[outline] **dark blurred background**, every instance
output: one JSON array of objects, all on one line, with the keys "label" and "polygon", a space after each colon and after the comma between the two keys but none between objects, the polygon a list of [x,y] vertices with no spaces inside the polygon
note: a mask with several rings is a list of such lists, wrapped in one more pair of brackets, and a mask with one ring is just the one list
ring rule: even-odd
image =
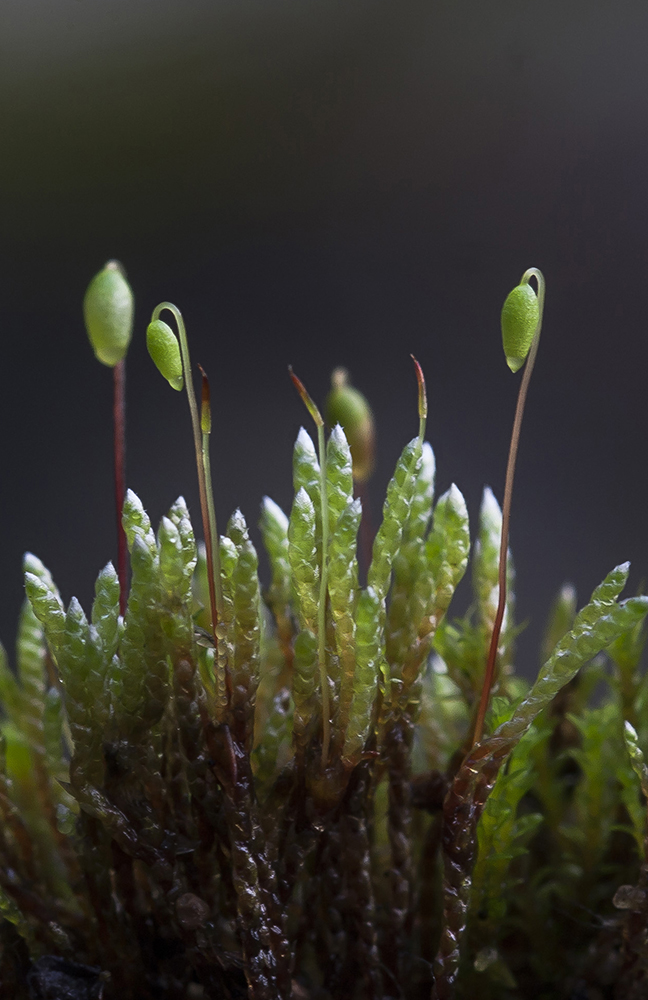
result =
[{"label": "dark blurred background", "polygon": [[519,643],[522,669],[533,670],[543,620],[558,585],[570,578],[582,602],[612,565],[631,558],[633,590],[648,576],[646,346],[648,211],[648,7],[647,3],[382,0],[3,0],[0,9],[0,235],[3,356],[0,633],[11,646],[21,599],[21,554],[31,548],[50,566],[66,600],[75,592],[88,608],[96,572],[114,553],[111,434],[111,373],[94,360],[83,329],[80,304],[88,281],[110,256],[123,261],[136,295],[136,332],[128,363],[128,479],[156,522],[180,492],[198,514],[187,400],[168,388],[147,358],[143,333],[154,304],[171,298],[185,313],[194,357],[210,371],[214,401],[213,461],[220,527],[238,504],[254,526],[263,493],[290,509],[291,444],[306,415],[286,376],[289,361],[321,401],[333,366],[344,363],[375,406],[380,458],[372,486],[375,521],[396,457],[418,427],[411,350],[427,371],[430,402],[429,437],[436,451],[439,493],[456,480],[475,522],[484,483],[501,496],[518,380],[506,368],[500,347],[499,314],[503,299],[529,265],[544,269],[548,285],[544,332],[523,430],[512,523],[519,615],[531,623]]}]

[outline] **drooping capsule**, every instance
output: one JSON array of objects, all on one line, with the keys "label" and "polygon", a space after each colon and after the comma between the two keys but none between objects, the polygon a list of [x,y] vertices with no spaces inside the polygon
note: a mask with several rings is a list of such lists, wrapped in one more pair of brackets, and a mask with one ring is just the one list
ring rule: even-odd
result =
[{"label": "drooping capsule", "polygon": [[147,329],[147,347],[150,355],[159,371],[174,389],[181,391],[184,383],[180,348],[178,340],[169,325],[159,319],[151,321]]},{"label": "drooping capsule", "polygon": [[94,353],[100,362],[110,367],[117,365],[125,357],[132,335],[134,303],[132,291],[125,277],[124,271],[118,261],[110,260],[105,266],[91,281],[85,294],[83,306],[85,325]]},{"label": "drooping capsule", "polygon": [[365,482],[373,472],[375,436],[373,414],[365,396],[349,384],[347,371],[343,368],[338,368],[333,371],[331,379],[332,387],[326,400],[326,417],[328,425],[334,428],[338,423],[342,426],[351,451],[354,479],[358,482]]},{"label": "drooping capsule", "polygon": [[531,285],[525,282],[517,286],[509,293],[502,308],[501,321],[503,346],[507,363],[512,372],[516,372],[521,368],[529,352],[539,320],[539,304],[537,295]]}]

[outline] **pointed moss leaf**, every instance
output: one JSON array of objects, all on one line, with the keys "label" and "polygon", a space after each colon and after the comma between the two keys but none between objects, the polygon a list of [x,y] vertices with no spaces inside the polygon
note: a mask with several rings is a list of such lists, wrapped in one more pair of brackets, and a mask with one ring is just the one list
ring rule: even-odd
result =
[{"label": "pointed moss leaf", "polygon": [[226,580],[230,580],[233,574],[237,559],[238,558],[236,545],[229,536],[220,536],[221,567],[222,575]]},{"label": "pointed moss leaf", "polygon": [[109,261],[105,266],[92,280],[86,292],[83,307],[86,329],[97,359],[105,365],[113,367],[125,357],[132,334],[134,301],[132,292],[121,267],[116,261]]},{"label": "pointed moss leaf", "polygon": [[168,514],[168,518],[177,528],[180,540],[180,556],[183,567],[183,575],[191,581],[197,562],[197,548],[194,534],[186,502],[181,495],[171,507]]},{"label": "pointed moss leaf", "polygon": [[427,441],[422,444],[421,465],[415,483],[410,512],[404,531],[405,540],[423,539],[427,530],[432,512],[435,474],[435,457],[432,447]]},{"label": "pointed moss leaf", "polygon": [[237,508],[233,513],[230,518],[227,531],[228,535],[237,547],[238,547],[247,539],[248,535],[246,522],[241,510]]},{"label": "pointed moss leaf", "polygon": [[116,651],[120,636],[119,617],[119,600],[120,592],[118,576],[111,561],[109,562],[99,574],[95,584],[95,599],[93,603],[91,619],[101,639],[106,657],[110,661]]},{"label": "pointed moss leaf", "polygon": [[454,592],[466,569],[470,545],[469,522],[467,509],[463,495],[453,483],[449,490],[439,498],[434,511],[433,526],[426,544],[426,554],[430,573],[435,585],[434,613],[435,626],[448,608]]},{"label": "pointed moss leaf", "polygon": [[48,588],[60,598],[60,596],[53,579],[52,575],[39,558],[32,553],[26,552],[23,558],[23,571],[32,573],[40,579]]},{"label": "pointed moss leaf", "polygon": [[347,506],[353,499],[353,481],[351,453],[342,427],[338,424],[332,430],[327,447],[326,471],[327,483],[327,496],[329,508],[329,521],[333,530],[338,519]]},{"label": "pointed moss leaf", "polygon": [[615,568],[595,590],[589,603],[577,615],[572,629],[559,643],[540,671],[538,678],[529,693],[517,709],[510,721],[499,728],[492,738],[518,740],[538,714],[564,685],[569,682],[579,669],[626,630],[633,627],[644,618],[648,609],[648,597],[636,597],[617,603],[617,599],[627,580],[629,562]]},{"label": "pointed moss leaf", "polygon": [[626,747],[630,758],[632,767],[639,779],[644,796],[648,799],[648,766],[646,765],[644,755],[639,745],[637,732],[629,722],[625,720],[624,727],[624,735]]},{"label": "pointed moss leaf", "polygon": [[384,659],[384,645],[382,631],[383,601],[379,594],[370,586],[360,593],[356,614],[356,667],[353,686],[353,695],[343,753],[346,762],[355,764],[358,760],[370,731],[374,702],[378,692],[379,679]]},{"label": "pointed moss leaf", "polygon": [[280,507],[270,497],[266,496],[262,499],[261,508],[260,530],[271,562],[275,559],[287,560],[288,536],[288,518]]},{"label": "pointed moss leaf", "polygon": [[179,597],[182,593],[182,600],[186,603],[189,594],[191,575],[187,570],[183,556],[183,548],[178,528],[170,518],[162,517],[158,531],[158,543],[161,579],[167,591]]},{"label": "pointed moss leaf", "polygon": [[46,647],[44,633],[41,623],[37,619],[29,602],[25,600],[20,615],[16,647],[18,674],[19,679],[28,700],[38,705],[37,712],[41,710],[46,685],[45,680],[45,663]]},{"label": "pointed moss leaf", "polygon": [[303,487],[310,497],[315,507],[319,506],[320,476],[320,469],[315,447],[311,438],[305,428],[301,427],[294,445],[293,458],[293,482],[295,494]]},{"label": "pointed moss leaf", "polygon": [[321,505],[320,496],[321,492],[320,473],[320,468],[313,442],[306,430],[302,427],[299,432],[295,444],[293,454],[293,480],[295,496],[303,488],[308,495],[313,505],[315,513],[315,540],[317,551],[317,561],[321,566]]},{"label": "pointed moss leaf", "polygon": [[422,449],[419,438],[415,438],[404,449],[397,463],[394,475],[388,486],[386,498],[383,509],[383,519],[374,542],[371,564],[368,573],[368,584],[383,601],[386,597],[389,587],[392,565],[400,547],[403,529],[409,515],[417,476],[420,470]]},{"label": "pointed moss leaf", "polygon": [[282,509],[270,498],[266,496],[262,499],[260,526],[263,542],[270,561],[272,580],[270,591],[270,599],[273,604],[287,604],[290,596],[290,571],[288,529],[289,521]]},{"label": "pointed moss leaf", "polygon": [[290,559],[289,561],[288,519],[280,507],[266,496],[262,501],[260,525],[263,541],[270,562],[271,572],[271,581],[265,597],[274,617],[276,624],[278,642],[284,656],[290,657],[289,645],[292,639],[293,629],[291,608],[292,590]]},{"label": "pointed moss leaf", "polygon": [[304,628],[316,633],[319,596],[319,568],[317,560],[316,535],[316,514],[314,506],[305,488],[301,488],[297,494],[294,501],[289,524],[289,558],[292,571],[299,618]]},{"label": "pointed moss leaf", "polygon": [[482,620],[486,622],[493,622],[496,613],[499,591],[498,577],[499,569],[499,554],[502,525],[502,514],[498,502],[489,487],[484,487],[480,511],[479,532],[473,556],[473,587],[480,609]]},{"label": "pointed moss leaf", "polygon": [[146,336],[147,346],[149,354],[159,371],[174,389],[181,391],[184,384],[180,346],[176,336],[168,324],[157,318],[148,324]]},{"label": "pointed moss leaf", "polygon": [[[169,615],[160,581],[159,561],[155,541],[149,528],[143,532],[139,527],[134,531],[131,553],[132,581],[121,646],[117,674],[111,678],[118,729],[125,736],[143,732],[161,718],[168,699],[169,687],[169,674],[167,660],[169,649],[168,633],[174,633],[175,625]],[[180,614],[177,625],[181,634],[192,631],[187,607]]]},{"label": "pointed moss leaf", "polygon": [[157,552],[157,547],[155,537],[151,527],[151,522],[138,497],[132,490],[128,489],[124,501],[122,513],[122,522],[131,554],[135,539],[139,537],[153,557]]},{"label": "pointed moss leaf", "polygon": [[16,653],[20,691],[20,726],[29,741],[35,758],[45,763],[45,750],[43,740],[43,721],[46,687],[46,662],[47,648],[43,627],[35,616],[30,603],[26,599],[21,610],[16,647]]},{"label": "pointed moss leaf", "polygon": [[522,366],[528,354],[539,320],[539,305],[537,296],[530,284],[525,283],[515,287],[508,295],[502,308],[501,321],[503,347],[508,365],[512,372],[518,371]]},{"label": "pointed moss leaf", "polygon": [[35,614],[44,627],[47,640],[55,657],[65,629],[65,612],[58,590],[53,583],[51,575],[36,557],[28,553],[24,558],[25,574],[25,585],[26,593]]},{"label": "pointed moss leaf", "polygon": [[430,601],[432,581],[426,564],[425,549],[425,536],[432,508],[434,473],[434,455],[427,441],[422,447],[421,463],[419,471],[415,478],[413,495],[408,517],[404,525],[400,549],[393,562],[393,585],[386,629],[386,642],[387,656],[393,678],[402,678],[405,662],[411,658],[417,645],[420,627]]}]

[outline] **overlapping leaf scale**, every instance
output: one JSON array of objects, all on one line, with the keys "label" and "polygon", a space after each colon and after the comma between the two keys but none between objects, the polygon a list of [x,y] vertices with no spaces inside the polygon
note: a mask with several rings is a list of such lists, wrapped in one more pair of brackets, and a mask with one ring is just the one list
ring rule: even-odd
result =
[{"label": "overlapping leaf scale", "polygon": [[393,562],[400,548],[403,530],[409,516],[417,478],[422,460],[421,442],[417,436],[406,446],[398,460],[394,474],[388,486],[386,499],[383,508],[383,519],[373,544],[372,559],[367,578],[368,586],[372,588],[380,600],[385,600],[389,588]]},{"label": "overlapping leaf scale", "polygon": [[321,566],[321,482],[320,467],[315,447],[311,438],[307,431],[302,426],[298,433],[293,452],[293,484],[295,497],[303,488],[311,500],[315,514],[315,542],[317,553],[317,562]]},{"label": "overlapping leaf scale", "polygon": [[291,569],[289,557],[288,518],[278,505],[268,497],[264,497],[261,506],[260,527],[265,549],[268,555],[271,571],[271,582],[266,594],[266,599],[275,619],[278,637],[284,657],[289,656],[289,646],[292,635],[290,604],[291,600]]},{"label": "overlapping leaf scale", "polygon": [[394,560],[393,569],[394,577],[386,630],[386,650],[393,683],[401,684],[404,666],[417,643],[419,630],[430,599],[432,582],[429,575],[425,552],[425,536],[432,511],[435,467],[434,455],[431,446],[426,441],[422,447],[421,464],[414,483],[414,490],[408,516],[404,525],[400,549]]},{"label": "overlapping leaf scale", "polygon": [[221,584],[222,592],[222,610],[217,629],[218,648],[216,654],[216,702],[217,718],[219,722],[225,721],[229,702],[227,678],[234,658],[235,641],[234,628],[234,574],[238,558],[238,552],[235,544],[227,534],[220,537]]},{"label": "overlapping leaf scale", "polygon": [[353,695],[343,753],[345,760],[350,761],[357,758],[369,733],[374,702],[379,689],[379,679],[388,675],[385,652],[386,597],[391,583],[392,567],[401,545],[403,530],[408,518],[422,459],[421,441],[417,436],[406,446],[398,460],[394,474],[389,484],[383,510],[383,520],[374,541],[371,563],[368,572],[368,585],[359,598],[356,616],[356,667],[353,689]]},{"label": "overlapping leaf scale", "polygon": [[39,559],[31,553],[27,553],[24,558],[25,587],[27,595],[36,616],[43,626],[48,644],[55,662],[57,662],[59,648],[65,632],[65,610],[59,592],[54,583],[50,573]]},{"label": "overlapping leaf scale", "polygon": [[360,593],[356,613],[356,666],[349,720],[344,741],[343,756],[347,765],[354,765],[358,761],[370,730],[374,703],[378,690],[378,681],[381,671],[384,667],[384,601],[370,585]]},{"label": "overlapping leaf scale", "polygon": [[[473,562],[473,588],[477,604],[477,625],[480,640],[478,658],[481,664],[487,656],[499,599],[499,555],[502,527],[502,512],[494,495],[489,487],[484,487],[480,512],[478,537],[474,547]],[[512,649],[512,632],[514,608],[514,569],[510,549],[507,556],[507,585],[506,602],[498,652],[500,668],[505,672],[511,669]]]},{"label": "overlapping leaf scale", "polygon": [[98,788],[102,787],[104,774],[103,743],[109,715],[108,665],[104,659],[102,645],[97,629],[89,623],[77,598],[72,598],[67,612],[65,635],[60,648],[59,667],[65,692],[65,705],[75,750],[71,771],[71,778],[74,786],[89,783]]},{"label": "overlapping leaf scale", "polygon": [[459,967],[460,945],[465,929],[475,850],[475,826],[497,777],[500,768],[537,716],[584,664],[628,629],[635,627],[648,612],[648,597],[638,597],[616,602],[627,579],[629,563],[615,568],[595,590],[589,603],[577,615],[573,628],[558,644],[551,657],[546,661],[529,693],[517,707],[511,718],[470,752],[457,773],[444,804],[444,925],[435,967],[435,996],[440,1000],[447,1000],[452,994]]},{"label": "overlapping leaf scale", "polygon": [[289,544],[289,558],[292,574],[297,615],[301,628],[317,634],[320,568],[317,558],[316,529],[316,510],[306,489],[301,487],[295,497],[291,513],[288,532]]},{"label": "overlapping leaf scale", "polygon": [[329,528],[334,530],[339,518],[353,500],[353,481],[351,452],[342,427],[338,424],[333,429],[330,435],[327,446],[326,472],[327,488],[327,501],[329,509]]},{"label": "overlapping leaf scale", "polygon": [[[466,570],[470,545],[469,522],[465,499],[453,483],[449,490],[439,498],[435,507],[432,526],[425,545],[427,573],[422,575],[415,586],[415,598],[424,610],[420,622],[417,642],[412,646],[403,671],[405,700],[419,673],[434,640],[438,651],[450,668],[452,661],[452,646],[447,642],[454,637],[453,626],[445,626],[443,633],[438,631],[450,604],[455,591]],[[457,656],[458,663],[464,664],[464,650],[460,649]]]},{"label": "overlapping leaf scale", "polygon": [[265,792],[269,791],[271,783],[282,764],[288,761],[292,737],[294,704],[289,692],[284,688],[275,695],[259,744],[252,753],[257,785]]},{"label": "overlapping leaf scale", "polygon": [[361,503],[358,499],[349,503],[339,516],[330,541],[328,573],[328,587],[331,614],[334,626],[335,644],[339,665],[340,678],[339,697],[334,724],[334,731],[336,740],[343,736],[346,730],[352,696],[356,659],[355,637],[356,633],[355,613],[358,589],[357,538],[362,512]]},{"label": "overlapping leaf scale", "polygon": [[293,730],[295,745],[299,755],[303,754],[311,736],[314,723],[320,714],[320,703],[318,657],[318,643],[316,635],[310,630],[304,629],[296,637],[294,647],[293,697],[294,703]]},{"label": "overlapping leaf scale", "polygon": [[237,548],[237,560],[233,576],[234,644],[234,656],[231,668],[231,710],[233,715],[234,729],[240,744],[249,752],[252,744],[256,693],[259,681],[260,661],[260,592],[258,576],[258,561],[256,551],[249,537],[246,522],[238,509],[231,517],[227,533]]},{"label": "overlapping leaf scale", "polygon": [[20,614],[16,647],[17,661],[17,670],[22,696],[21,726],[28,738],[33,750],[45,764],[45,752],[43,738],[43,724],[44,706],[47,687],[45,658],[47,652],[43,629],[29,603],[25,601]]},{"label": "overlapping leaf scale", "polygon": [[168,641],[162,624],[165,618],[158,549],[148,518],[139,500],[132,491],[128,491],[124,504],[122,519],[130,550],[132,577],[119,660],[113,662],[116,668],[110,677],[118,732],[125,737],[139,736],[162,718],[169,694]]},{"label": "overlapping leaf scale", "polygon": [[95,583],[95,596],[92,609],[91,620],[100,638],[105,659],[110,663],[117,650],[121,638],[122,626],[119,620],[119,601],[120,591],[118,577],[113,565],[110,561],[99,574]]},{"label": "overlapping leaf scale", "polygon": [[[648,861],[648,852],[646,804],[648,797],[648,768],[646,764],[644,755],[639,745],[639,738],[635,729],[627,719],[624,723],[624,740],[633,780],[628,780],[627,770],[621,763],[616,773],[622,785],[621,796],[630,817],[632,832],[636,842],[639,855],[643,861]],[[637,794],[637,784],[640,785],[643,797],[641,802]]]}]

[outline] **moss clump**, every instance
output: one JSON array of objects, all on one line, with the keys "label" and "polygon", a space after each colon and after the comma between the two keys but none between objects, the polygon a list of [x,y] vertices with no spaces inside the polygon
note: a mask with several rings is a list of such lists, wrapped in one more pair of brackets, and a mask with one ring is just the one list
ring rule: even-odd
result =
[{"label": "moss clump", "polygon": [[213,621],[207,563],[197,543],[184,500],[177,500],[155,534],[141,502],[129,492],[122,513],[133,573],[125,616],[120,615],[120,584],[110,563],[99,575],[89,618],[74,598],[66,609],[47,569],[31,554],[25,559],[27,601],[19,625],[16,673],[0,660],[2,752],[0,759],[0,991],[4,996],[135,1000],[251,997],[255,1000],[455,997],[510,998],[585,996],[592,984],[607,998],[646,996],[648,893],[644,792],[648,778],[641,751],[648,738],[648,683],[638,667],[648,598],[619,599],[628,566],[614,568],[576,616],[573,591],[564,588],[551,616],[539,678],[530,687],[513,672],[515,634],[512,561],[494,692],[482,739],[471,745],[498,599],[499,506],[486,491],[473,552],[474,603],[463,620],[450,621],[446,612],[469,560],[470,538],[465,501],[456,486],[434,501],[434,456],[422,433],[404,448],[389,487],[365,580],[361,586],[356,553],[362,510],[354,491],[351,451],[339,425],[317,449],[303,428],[294,448],[294,503],[289,517],[266,497],[259,522],[272,573],[265,590],[258,580],[257,555],[242,513],[235,512],[216,548],[219,618]]}]

